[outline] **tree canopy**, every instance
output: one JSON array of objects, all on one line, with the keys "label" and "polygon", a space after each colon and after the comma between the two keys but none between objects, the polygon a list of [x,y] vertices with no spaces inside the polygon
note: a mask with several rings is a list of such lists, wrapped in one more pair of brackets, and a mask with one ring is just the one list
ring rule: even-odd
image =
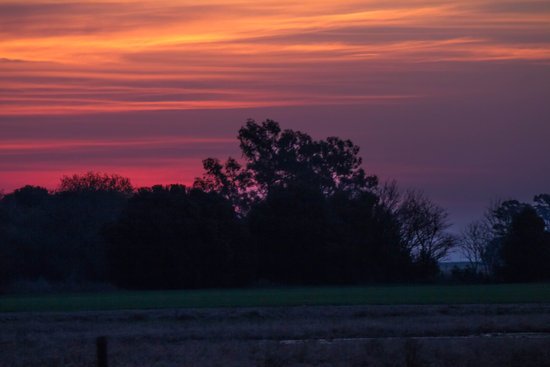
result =
[{"label": "tree canopy", "polygon": [[323,195],[330,196],[338,192],[345,192],[351,195],[356,195],[362,192],[372,190],[378,183],[377,176],[367,175],[361,166],[362,160],[359,154],[359,148],[349,140],[345,140],[335,137],[329,137],[323,140],[315,140],[307,134],[289,129],[282,130],[278,123],[269,119],[259,123],[253,120],[248,120],[238,133],[238,139],[245,163],[244,167],[231,157],[222,165],[216,158],[209,158],[203,161],[205,172],[202,178],[196,178],[194,186],[209,191],[215,191],[232,200],[237,207],[247,208],[260,197],[266,197],[272,190],[302,184],[317,188]]}]

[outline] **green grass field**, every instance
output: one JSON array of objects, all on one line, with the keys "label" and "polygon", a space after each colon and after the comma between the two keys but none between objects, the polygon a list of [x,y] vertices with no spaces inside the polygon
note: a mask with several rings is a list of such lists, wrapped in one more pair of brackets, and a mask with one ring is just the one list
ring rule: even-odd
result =
[{"label": "green grass field", "polygon": [[468,304],[545,303],[550,302],[550,283],[537,284],[460,285],[417,285],[395,286],[337,287],[279,288],[245,289],[224,289],[161,291],[126,291],[94,293],[45,295],[16,295],[0,296],[0,312],[41,311],[82,311],[105,310],[142,309],[226,307],[262,307],[312,305],[354,305],[375,304],[388,305],[411,304]]}]

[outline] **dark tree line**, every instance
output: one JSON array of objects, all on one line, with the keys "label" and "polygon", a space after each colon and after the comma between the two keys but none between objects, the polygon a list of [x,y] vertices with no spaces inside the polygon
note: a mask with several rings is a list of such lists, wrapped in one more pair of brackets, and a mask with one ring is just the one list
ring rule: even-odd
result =
[{"label": "dark tree line", "polygon": [[[76,176],[72,178],[64,177],[58,191],[51,193],[44,188],[33,186],[26,186],[4,196],[0,203],[0,246],[1,250],[0,265],[3,283],[19,279],[29,280],[41,278],[54,282],[107,282],[106,244],[101,232],[105,224],[117,219],[125,206],[129,192],[119,191],[117,187],[106,189],[84,189],[74,190],[64,185],[77,180],[87,180],[86,176]],[[89,173],[89,177],[119,179],[117,175],[101,175]]]},{"label": "dark tree line", "polygon": [[437,261],[446,255],[454,243],[454,238],[445,233],[448,224],[445,211],[431,202],[422,193],[411,191],[401,194],[395,184],[380,185],[376,176],[367,175],[361,166],[359,148],[350,141],[334,137],[316,141],[301,131],[282,130],[277,122],[270,120],[259,123],[250,119],[239,131],[238,138],[245,163],[242,165],[230,156],[224,164],[212,157],[204,161],[205,174],[195,181],[194,188],[217,193],[232,202],[237,213],[246,222],[258,255],[257,277],[275,282],[292,283],[355,283],[379,281],[401,281],[433,278],[438,273]]},{"label": "dark tree line", "polygon": [[[215,158],[204,159],[204,175],[196,179],[192,187],[176,185],[134,189],[129,180],[121,176],[95,173],[63,177],[58,188],[51,192],[41,187],[27,186],[0,197],[0,287],[22,280],[43,279],[48,282],[107,283],[126,288],[181,288],[242,286],[265,282],[273,284],[359,284],[380,282],[433,280],[438,272],[438,263],[452,248],[458,239],[446,232],[449,226],[446,212],[417,191],[400,192],[394,183],[380,185],[376,176],[367,175],[361,166],[358,147],[350,141],[334,137],[316,141],[303,132],[281,129],[278,123],[270,120],[258,123],[250,119],[239,131],[238,136],[243,160],[229,158],[223,163]],[[462,236],[463,247],[468,238],[483,244],[479,257],[485,259],[494,254],[490,269],[504,279],[510,279],[520,271],[527,280],[549,277],[542,264],[528,263],[534,258],[544,259],[548,250],[548,196],[539,196],[535,207],[519,208],[520,204],[504,202],[492,218],[495,222],[472,225],[472,236]],[[484,260],[471,264],[490,263]]]},{"label": "dark tree line", "polygon": [[229,201],[217,194],[195,189],[189,189],[180,185],[173,185],[168,187],[158,186],[138,190],[129,200],[126,208],[118,220],[105,228],[104,234],[107,241],[112,281],[121,286],[131,288],[183,288],[212,287],[244,285],[252,279],[255,260],[255,253],[245,227],[237,217]]}]

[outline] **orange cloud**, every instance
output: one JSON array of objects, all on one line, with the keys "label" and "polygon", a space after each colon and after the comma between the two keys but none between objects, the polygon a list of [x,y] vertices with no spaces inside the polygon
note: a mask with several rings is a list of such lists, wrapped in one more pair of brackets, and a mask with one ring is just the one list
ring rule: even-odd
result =
[{"label": "orange cloud", "polygon": [[[396,100],[440,94],[445,91],[421,90],[411,91],[394,78],[395,71],[414,72],[419,69],[428,70],[433,63],[453,63],[505,61],[550,62],[550,10],[536,1],[526,1],[522,7],[510,1],[445,1],[437,5],[424,0],[387,2],[377,1],[273,1],[209,0],[197,5],[175,0],[143,1],[131,0],[78,2],[29,0],[20,4],[0,0],[0,63],[2,115],[49,114],[186,109],[221,109],[328,104],[387,103]],[[373,79],[384,87],[382,92],[370,89]],[[348,84],[362,81],[364,89]]]}]

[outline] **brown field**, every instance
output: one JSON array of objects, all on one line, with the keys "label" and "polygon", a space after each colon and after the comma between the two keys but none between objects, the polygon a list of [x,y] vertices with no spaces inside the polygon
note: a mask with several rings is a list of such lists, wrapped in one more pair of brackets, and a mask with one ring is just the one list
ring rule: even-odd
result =
[{"label": "brown field", "polygon": [[532,305],[341,306],[159,310],[151,311],[110,311],[59,313],[0,313],[0,366],[95,366],[95,338],[104,335],[108,338],[109,366],[382,366],[537,366],[550,366],[550,304]]}]

